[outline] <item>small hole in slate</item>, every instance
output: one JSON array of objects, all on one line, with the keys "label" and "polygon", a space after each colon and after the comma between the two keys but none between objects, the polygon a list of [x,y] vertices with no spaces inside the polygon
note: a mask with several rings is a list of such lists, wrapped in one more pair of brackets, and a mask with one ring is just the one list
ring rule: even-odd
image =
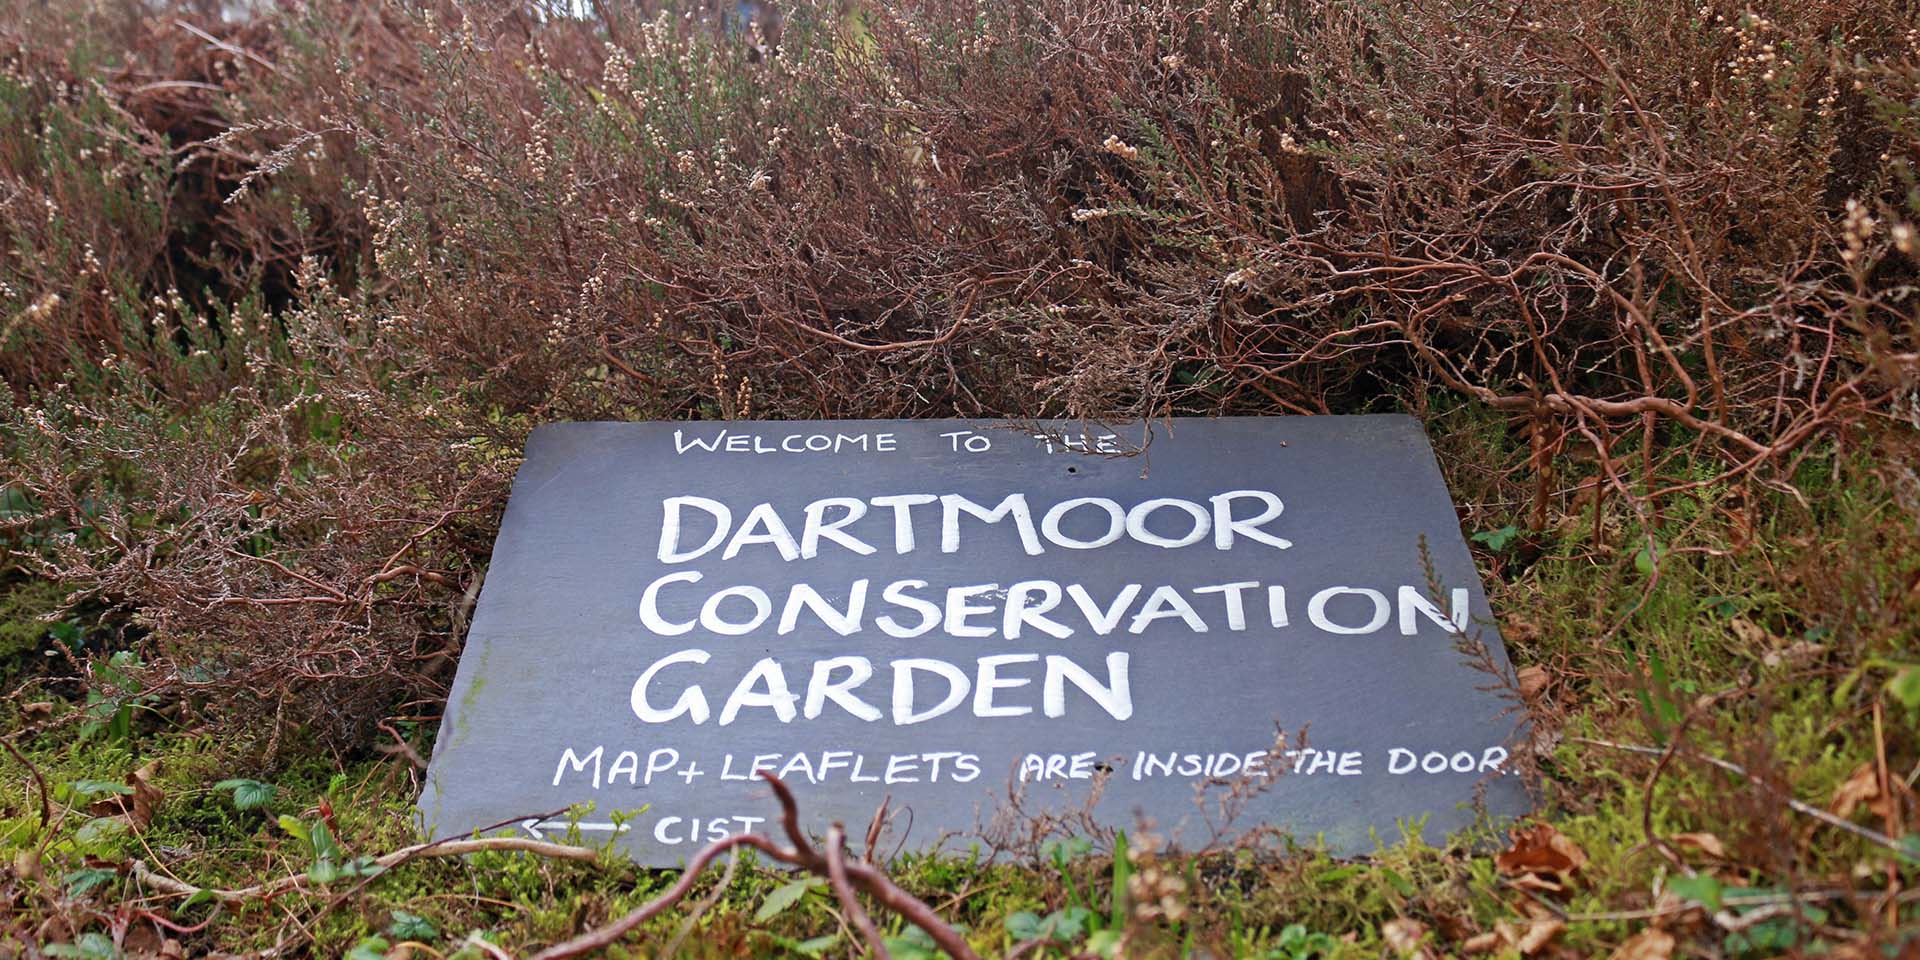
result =
[{"label": "small hole in slate", "polygon": [[1076,474],[1078,471],[1076,466],[1068,466],[1066,469],[1069,474]]}]

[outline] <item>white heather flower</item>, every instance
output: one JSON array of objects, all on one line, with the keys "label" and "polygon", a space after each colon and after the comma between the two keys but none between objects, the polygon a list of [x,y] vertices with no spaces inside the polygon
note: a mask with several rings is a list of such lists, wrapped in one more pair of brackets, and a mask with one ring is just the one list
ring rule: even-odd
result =
[{"label": "white heather flower", "polygon": [[1894,226],[1890,232],[1894,244],[1902,253],[1910,256],[1914,254],[1916,247],[1916,236],[1914,227],[1910,224],[1902,223]]}]

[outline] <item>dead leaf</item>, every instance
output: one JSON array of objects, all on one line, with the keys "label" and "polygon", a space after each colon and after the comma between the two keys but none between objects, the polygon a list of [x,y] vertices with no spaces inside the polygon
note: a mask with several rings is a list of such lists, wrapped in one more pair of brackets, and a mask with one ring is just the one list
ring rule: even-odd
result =
[{"label": "dead leaf", "polygon": [[1542,636],[1542,630],[1537,624],[1522,616],[1509,614],[1501,619],[1500,632],[1510,645],[1517,645],[1523,647]]},{"label": "dead leaf", "polygon": [[1516,676],[1518,689],[1523,698],[1530,700],[1534,699],[1545,689],[1549,682],[1549,677],[1544,668],[1536,665],[1523,668],[1518,671]]},{"label": "dead leaf", "polygon": [[50,701],[36,701],[21,704],[21,713],[29,719],[43,719],[51,716],[54,710],[54,704]]},{"label": "dead leaf", "polygon": [[1890,818],[1894,810],[1893,798],[1880,790],[1880,781],[1875,765],[1871,763],[1863,763],[1853,773],[1835,792],[1828,808],[1838,817],[1849,818],[1863,804],[1875,815],[1884,819]]},{"label": "dead leaf", "polygon": [[1479,934],[1466,940],[1462,945],[1462,952],[1470,954],[1487,953],[1499,948],[1503,941],[1498,931]]},{"label": "dead leaf", "polygon": [[1670,960],[1676,941],[1673,935],[1662,930],[1649,928],[1629,939],[1613,952],[1610,960]]},{"label": "dead leaf", "polygon": [[72,932],[65,919],[57,915],[49,917],[41,923],[35,931],[34,935],[40,943],[68,943],[73,937]]},{"label": "dead leaf", "polygon": [[1566,885],[1554,878],[1556,874],[1544,874],[1529,873],[1519,875],[1508,882],[1515,888],[1536,892],[1555,893],[1565,892]]},{"label": "dead leaf", "polygon": [[165,798],[164,792],[152,785],[151,780],[157,773],[159,761],[154,759],[128,776],[127,782],[134,789],[129,817],[130,826],[137,832],[143,830],[151,824],[155,814]]},{"label": "dead leaf", "polygon": [[88,815],[98,818],[117,818],[125,822],[132,831],[141,832],[151,825],[155,813],[165,798],[165,793],[151,783],[151,779],[157,772],[159,761],[155,760],[132,772],[125,779],[132,792],[124,795],[108,795],[88,805]]},{"label": "dead leaf", "polygon": [[1771,650],[1762,657],[1763,663],[1771,668],[1786,664],[1797,666],[1815,661],[1826,654],[1827,648],[1818,643],[1805,640],[1791,642],[1781,649]]},{"label": "dead leaf", "polygon": [[1557,917],[1548,914],[1535,917],[1529,924],[1525,932],[1519,935],[1515,945],[1523,956],[1531,956],[1542,949],[1565,929],[1565,923]]},{"label": "dead leaf", "polygon": [[1559,729],[1544,723],[1535,723],[1530,726],[1527,748],[1535,757],[1546,757],[1552,755],[1562,741],[1563,734]]},{"label": "dead leaf", "polygon": [[1726,859],[1726,852],[1722,842],[1715,834],[1700,832],[1677,833],[1670,838],[1677,845],[1692,847],[1715,859]]},{"label": "dead leaf", "polygon": [[1584,851],[1550,824],[1538,824],[1532,827],[1513,831],[1511,847],[1495,856],[1495,865],[1502,873],[1514,878],[1517,885],[1530,889],[1560,891],[1572,875],[1586,863],[1588,858]]},{"label": "dead leaf", "polygon": [[1738,640],[1749,645],[1769,647],[1776,645],[1780,640],[1764,628],[1743,617],[1733,617],[1729,622],[1730,627]]},{"label": "dead leaf", "polygon": [[122,955],[132,958],[158,958],[165,940],[156,927],[148,923],[134,926],[127,930],[120,945]]},{"label": "dead leaf", "polygon": [[1461,945],[1464,953],[1483,953],[1511,947],[1524,956],[1530,956],[1542,950],[1565,929],[1566,924],[1559,916],[1541,904],[1529,902],[1527,906],[1528,916],[1523,929],[1514,922],[1504,920],[1496,921],[1493,931],[1472,937]]},{"label": "dead leaf", "polygon": [[1387,922],[1381,926],[1382,938],[1394,953],[1405,960],[1430,960],[1432,954],[1423,947],[1422,942],[1427,932],[1426,925],[1415,920],[1402,917]]}]

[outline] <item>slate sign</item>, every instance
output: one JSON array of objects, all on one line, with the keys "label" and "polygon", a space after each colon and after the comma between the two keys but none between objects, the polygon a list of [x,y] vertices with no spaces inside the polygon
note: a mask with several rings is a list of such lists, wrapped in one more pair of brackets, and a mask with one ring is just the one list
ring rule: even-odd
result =
[{"label": "slate sign", "polygon": [[[892,799],[890,847],[962,849],[1018,796],[1027,810],[1085,810],[1099,823],[1132,828],[1142,815],[1185,848],[1263,825],[1346,854],[1368,852],[1419,820],[1431,842],[1487,813],[1512,816],[1527,806],[1520,778],[1502,768],[1516,724],[1487,669],[1510,670],[1435,459],[1416,420],[1387,415],[1178,420],[1110,428],[961,421],[574,423],[540,427],[528,443],[463,653],[418,809],[436,838],[590,801],[592,812],[572,818],[589,842],[613,839],[643,864],[676,865],[706,842],[738,829],[768,830],[776,808],[758,770],[782,776],[817,834],[838,819],[860,836],[884,796]],[[557,837],[569,821],[524,819],[522,830]],[[1485,644],[1484,658],[1461,653],[1461,631]],[[1237,815],[1224,824],[1219,799],[1238,792]],[[1441,587],[1432,590],[1422,559],[1423,538]]]}]

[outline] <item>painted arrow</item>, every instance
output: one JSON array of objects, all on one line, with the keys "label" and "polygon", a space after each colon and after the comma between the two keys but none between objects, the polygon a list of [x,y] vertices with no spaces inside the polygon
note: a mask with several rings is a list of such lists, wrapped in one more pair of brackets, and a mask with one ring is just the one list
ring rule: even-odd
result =
[{"label": "painted arrow", "polygon": [[548,820],[526,819],[519,823],[534,839],[547,840],[547,835],[542,832],[543,828],[564,834],[570,826],[584,832],[598,832],[625,833],[631,829],[631,824],[625,823],[616,824],[611,822],[574,822],[566,820]]}]

